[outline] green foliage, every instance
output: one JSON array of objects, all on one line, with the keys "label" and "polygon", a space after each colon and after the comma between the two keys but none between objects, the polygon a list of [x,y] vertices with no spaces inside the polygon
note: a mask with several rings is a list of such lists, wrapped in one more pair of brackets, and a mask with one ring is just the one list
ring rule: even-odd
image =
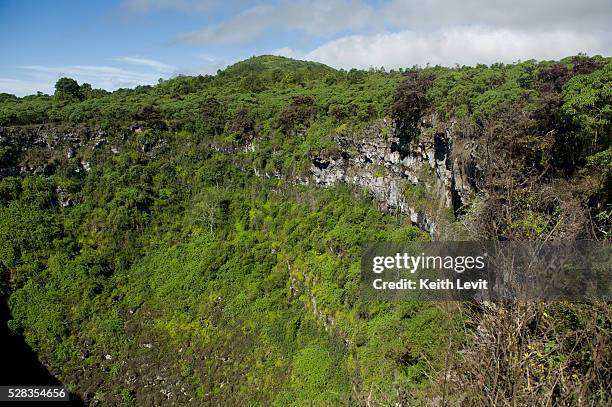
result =
[{"label": "green foliage", "polygon": [[[12,267],[26,263],[26,255],[40,253],[41,261],[35,272],[25,273],[22,266],[16,271],[22,278],[11,294],[12,329],[23,334],[34,349],[49,357],[66,375],[83,363],[79,355],[84,343],[93,343],[96,354],[113,355],[110,378],[104,379],[100,397],[124,393],[121,383],[127,371],[115,358],[134,357],[134,348],[144,336],[157,347],[184,348],[204,359],[204,364],[185,363],[178,373],[187,382],[200,384],[190,390],[207,400],[233,404],[247,399],[300,405],[307,400],[344,404],[351,393],[348,366],[349,353],[341,339],[332,337],[322,328],[311,306],[328,318],[346,319],[353,313],[360,244],[372,238],[426,239],[426,235],[405,223],[410,221],[381,214],[370,200],[345,187],[324,191],[311,187],[297,187],[277,181],[257,178],[236,170],[226,155],[218,154],[202,161],[188,159],[182,154],[172,154],[170,160],[135,160],[123,154],[108,157],[108,164],[90,172],[81,180],[56,177],[5,178],[1,183],[4,193],[2,233],[14,235],[16,230],[27,232],[22,239],[3,239],[4,261]],[[59,210],[50,191],[56,183],[82,197],[79,205]],[[180,151],[190,134],[178,134],[169,139],[173,151]],[[220,384],[239,377],[247,383],[241,390]],[[51,225],[65,225],[66,235],[54,231]],[[366,364],[359,375],[376,376]],[[213,370],[217,371],[213,381],[204,378]],[[39,229],[30,228],[18,222],[37,224]],[[296,285],[294,294],[287,283],[294,280]],[[219,354],[231,361],[219,364]],[[94,366],[106,362],[93,359]],[[135,335],[132,326],[140,326]]]},{"label": "green foliage", "polygon": [[296,401],[299,404],[311,402],[329,401],[333,400],[338,393],[328,384],[328,377],[331,375],[332,363],[328,350],[321,346],[313,344],[299,351],[294,359],[292,371],[291,385],[294,391],[299,395]]},{"label": "green foliage", "polygon": [[120,394],[122,399],[124,403],[131,404],[135,401],[135,392],[132,390],[127,388],[123,388]]},{"label": "green foliage", "polygon": [[563,104],[561,108],[561,113],[566,119],[576,125],[581,138],[587,139],[589,152],[595,151],[602,146],[608,146],[611,141],[612,123],[612,62],[608,62],[605,67],[587,75],[578,75],[569,80],[563,89]]},{"label": "green foliage", "polygon": [[[148,86],[105,92],[63,77],[56,86],[56,97],[41,95],[18,98],[0,94],[0,126],[61,122],[93,125],[106,131],[108,148],[80,147],[71,163],[62,145],[46,155],[33,148],[24,160],[47,173],[0,177],[0,267],[3,292],[10,288],[11,326],[67,381],[85,368],[92,378],[79,391],[95,383],[96,397],[102,404],[135,403],[149,377],[131,377],[141,364],[180,380],[188,393],[206,405],[361,405],[370,396],[376,405],[395,405],[400,388],[404,399],[416,400],[443,366],[448,353],[464,341],[463,313],[433,304],[366,301],[359,296],[361,244],[373,240],[429,240],[430,236],[413,226],[405,215],[381,213],[370,197],[343,185],[324,189],[294,182],[308,172],[314,156],[340,154],[336,136],[358,136],[371,121],[391,117],[413,137],[431,137],[440,129],[421,134],[423,115],[437,115],[440,121],[461,119],[469,131],[491,130],[493,147],[505,146],[527,168],[579,171],[575,163],[585,163],[584,174],[597,173],[601,182],[590,196],[603,195],[610,178],[610,64],[608,59],[577,59],[551,63],[526,62],[504,65],[410,70],[406,75],[382,69],[338,71],[321,64],[263,55],[235,64],[213,76],[179,77]],[[543,216],[534,193],[518,193],[513,197],[517,216],[501,232],[535,238],[550,231],[550,214]],[[455,221],[453,212],[434,207],[438,200],[425,185],[434,185],[433,174],[423,171],[421,185],[406,188],[405,197],[418,210],[436,212],[441,227]],[[560,364],[567,344],[553,342],[544,346],[541,355],[548,365]],[[14,161],[12,145],[0,149],[1,165]],[[574,157],[563,162],[568,144],[577,151]],[[603,204],[598,213],[608,223],[610,210]],[[75,164],[74,160],[89,162],[88,171]],[[501,181],[490,189],[507,191]],[[390,126],[380,131],[390,137]],[[67,195],[70,204],[59,203]]]},{"label": "green foliage", "polygon": [[314,112],[326,114],[330,106],[337,106],[336,118],[354,121],[355,115],[361,122],[384,115],[388,109],[390,99],[398,79],[397,74],[359,71],[361,79],[357,81],[353,79],[354,74],[348,75],[321,64],[271,56],[253,57],[229,67],[214,77],[206,76],[190,77],[182,76],[161,82],[154,87],[142,86],[132,89],[121,89],[111,93],[93,89],[87,84],[79,85],[67,77],[58,81],[57,97],[53,98],[43,95],[20,98],[6,97],[0,99],[0,125],[41,123],[46,122],[78,122],[97,123],[107,127],[115,127],[121,124],[130,124],[134,120],[148,120],[147,109],[155,105],[160,118],[171,127],[217,135],[231,128],[230,120],[235,112],[241,109],[248,109],[256,116],[273,125],[278,115],[293,97],[308,96],[315,98]]},{"label": "green foliage", "polygon": [[59,99],[71,101],[72,100],[80,100],[84,99],[84,96],[79,85],[74,79],[63,77],[58,80],[55,85],[55,96]]}]

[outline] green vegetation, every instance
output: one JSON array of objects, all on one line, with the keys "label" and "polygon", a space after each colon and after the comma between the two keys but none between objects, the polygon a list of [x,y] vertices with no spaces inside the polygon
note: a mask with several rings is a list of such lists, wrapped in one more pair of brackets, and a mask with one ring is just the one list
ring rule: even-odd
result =
[{"label": "green vegetation", "polygon": [[[430,240],[403,215],[380,212],[370,196],[356,189],[338,185],[325,189],[295,182],[307,176],[313,157],[340,154],[334,136],[358,136],[375,120],[387,118],[401,137],[426,138],[455,122],[457,141],[479,144],[479,193],[471,207],[444,212],[451,221],[462,220],[475,239],[605,238],[610,230],[612,59],[580,56],[556,62],[528,61],[510,65],[399,70],[339,71],[320,64],[264,55],[241,62],[213,76],[179,77],[150,86],[106,92],[64,77],[57,82],[55,96],[0,97],[0,127],[43,138],[24,147],[0,141],[0,289],[7,297],[13,319],[8,323],[63,380],[89,401],[109,405],[154,405],[164,402],[169,392],[178,403],[225,405],[395,405],[398,400],[418,405],[446,389],[446,369],[454,365],[467,388],[490,378],[477,376],[478,364],[467,373],[458,367],[459,349],[472,345],[478,312],[456,304],[366,302],[358,293],[361,243],[371,240]],[[573,355],[570,331],[599,332],[592,348],[610,357],[610,307],[594,309],[572,305],[544,308],[527,317],[536,320],[548,311],[560,324],[546,323],[547,332],[531,329],[510,356],[526,353],[543,367],[530,379],[543,383],[571,364],[572,375],[601,374],[584,388],[555,389],[560,400],[572,391],[580,391],[600,403],[606,396],[591,390],[610,378],[610,362],[588,354]],[[425,184],[408,188],[405,195],[423,211],[435,207]],[[52,141],[55,133],[86,140],[67,153],[66,140]],[[489,319],[490,324],[513,320],[515,313]],[[499,330],[510,339],[513,333],[502,325]],[[425,116],[435,116],[424,130]],[[472,394],[473,406],[482,401]]]},{"label": "green vegetation", "polygon": [[[178,171],[174,169],[186,164],[180,154],[164,164],[154,161],[138,166],[115,155],[113,165],[84,177],[80,205],[69,209],[44,208],[44,196],[57,181],[56,176],[40,178],[40,183],[31,187],[29,178],[3,178],[2,185],[11,184],[21,191],[1,212],[2,227],[23,231],[24,237],[2,239],[3,267],[22,282],[9,299],[14,318],[10,327],[25,336],[29,344],[62,371],[62,377],[79,382],[80,353],[87,351],[86,364],[104,365],[109,372],[100,374],[106,394],[118,393],[126,400],[134,396],[120,386],[134,353],[141,353],[146,342],[155,346],[145,358],[155,359],[157,352],[172,352],[163,361],[181,372],[181,381],[206,400],[279,402],[281,406],[310,399],[314,393],[320,401],[348,402],[358,376],[350,377],[348,362],[352,355],[342,341],[360,341],[359,351],[373,359],[359,381],[376,382],[392,368],[401,373],[400,353],[410,351],[415,344],[386,346],[399,356],[379,355],[381,330],[415,335],[420,332],[405,328],[412,320],[395,319],[396,310],[374,311],[371,304],[361,302],[356,292],[360,243],[370,239],[388,239],[399,234],[426,239],[423,233],[402,221],[380,214],[368,199],[342,188],[322,192],[310,187],[290,187],[279,181],[259,180],[233,169],[222,154]],[[225,186],[218,188],[214,179],[201,178],[216,160]],[[419,304],[414,312],[421,312],[444,321],[442,313]],[[318,317],[335,322],[331,338],[320,325]],[[419,372],[414,383],[421,383],[428,364],[410,368]],[[435,349],[416,348],[415,359],[425,352],[435,359]],[[29,228],[15,221],[36,223],[38,228]],[[388,366],[380,372],[380,362],[388,357]],[[112,355],[107,364],[100,355]],[[186,353],[176,358],[176,348]],[[28,215],[19,218],[18,209]],[[385,325],[393,317],[393,327]],[[205,374],[215,370],[214,378]]]}]

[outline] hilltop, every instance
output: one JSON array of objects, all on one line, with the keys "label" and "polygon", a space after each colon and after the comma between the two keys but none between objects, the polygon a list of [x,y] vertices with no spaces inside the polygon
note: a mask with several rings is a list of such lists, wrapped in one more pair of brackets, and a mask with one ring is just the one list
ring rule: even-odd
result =
[{"label": "hilltop", "polygon": [[218,75],[225,76],[240,76],[248,74],[264,74],[279,70],[285,72],[303,70],[309,71],[313,74],[323,75],[335,72],[335,69],[321,63],[310,61],[298,60],[286,57],[270,55],[259,55],[236,63],[218,72]]}]

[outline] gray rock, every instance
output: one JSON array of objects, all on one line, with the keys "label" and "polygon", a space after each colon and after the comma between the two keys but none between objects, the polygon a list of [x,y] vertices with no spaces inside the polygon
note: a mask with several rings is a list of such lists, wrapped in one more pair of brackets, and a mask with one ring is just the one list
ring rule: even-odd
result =
[{"label": "gray rock", "polygon": [[335,138],[340,151],[339,157],[314,157],[310,170],[316,184],[323,186],[330,186],[340,183],[348,183],[368,190],[381,205],[382,209],[399,211],[409,215],[412,222],[435,237],[437,224],[435,214],[416,209],[414,203],[407,200],[403,191],[410,185],[424,185],[428,191],[428,195],[436,196],[438,202],[431,202],[433,208],[449,208],[456,211],[470,200],[475,192],[470,146],[464,146],[463,154],[453,154],[453,124],[443,133],[436,133],[430,137],[422,136],[418,140],[404,141],[392,124],[384,121],[375,124],[362,137],[339,136]]}]

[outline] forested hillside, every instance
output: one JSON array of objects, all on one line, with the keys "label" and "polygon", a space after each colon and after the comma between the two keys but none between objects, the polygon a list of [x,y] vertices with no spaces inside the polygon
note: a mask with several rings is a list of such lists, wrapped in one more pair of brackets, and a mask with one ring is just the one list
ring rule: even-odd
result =
[{"label": "forested hillside", "polygon": [[609,240],[612,221],[612,58],[579,55],[561,60],[471,67],[413,67],[389,72],[379,69],[342,71],[317,63],[270,56],[253,57],[210,76],[181,76],[149,86],[106,92],[64,77],[57,82],[55,95],[0,96],[0,290],[10,310],[8,328],[22,337],[54,375],[88,405],[371,405],[609,405],[612,401],[612,308],[605,302],[482,304],[371,301],[361,297],[359,286],[361,244],[372,240]]}]

